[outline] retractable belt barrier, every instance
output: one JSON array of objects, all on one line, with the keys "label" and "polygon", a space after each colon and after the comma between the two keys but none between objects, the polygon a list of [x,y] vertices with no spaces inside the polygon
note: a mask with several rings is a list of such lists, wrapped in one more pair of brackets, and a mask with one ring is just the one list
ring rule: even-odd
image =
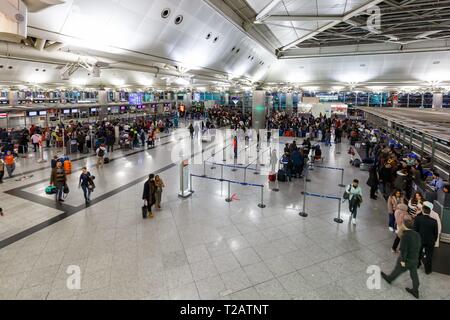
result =
[{"label": "retractable belt barrier", "polygon": [[306,199],[308,196],[311,197],[315,197],[330,200],[338,200],[338,217],[334,219],[335,222],[340,224],[344,222],[341,218],[341,198],[333,196],[328,195],[324,195],[315,193],[311,193],[307,191],[308,179],[308,170],[306,170],[306,173],[304,179],[304,191],[302,192],[303,196],[303,208],[299,215],[305,218],[309,216],[306,212]]},{"label": "retractable belt barrier", "polygon": [[231,184],[235,184],[244,186],[261,188],[261,199],[260,197],[261,202],[258,205],[259,208],[265,208],[266,206],[264,203],[264,185],[241,182],[223,179],[220,179],[211,177],[203,176],[192,174],[190,174],[190,186],[191,190],[190,190],[193,194],[194,190],[193,189],[192,178],[195,177],[203,179],[211,180],[215,181],[226,182],[228,183],[228,197],[224,200],[227,202],[232,202],[233,200],[231,194]]},{"label": "retractable belt barrier", "polygon": [[332,170],[341,171],[341,180],[339,185],[337,186],[341,187],[345,187],[344,180],[345,169],[343,168],[339,168],[326,166],[314,165],[315,168],[319,168],[323,169]]}]

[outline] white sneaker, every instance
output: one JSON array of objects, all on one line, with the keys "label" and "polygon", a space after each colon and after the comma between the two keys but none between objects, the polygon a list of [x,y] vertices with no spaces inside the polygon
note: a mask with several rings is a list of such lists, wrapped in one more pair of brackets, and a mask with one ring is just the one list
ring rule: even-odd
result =
[{"label": "white sneaker", "polygon": [[352,222],[353,225],[356,225],[356,219],[353,219]]},{"label": "white sneaker", "polygon": [[391,227],[389,227],[389,230],[392,232],[394,232],[394,229]]}]

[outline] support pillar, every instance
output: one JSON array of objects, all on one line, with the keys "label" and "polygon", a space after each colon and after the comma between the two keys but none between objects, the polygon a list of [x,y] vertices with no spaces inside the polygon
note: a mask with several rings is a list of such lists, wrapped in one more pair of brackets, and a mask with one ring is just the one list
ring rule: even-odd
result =
[{"label": "support pillar", "polygon": [[108,112],[107,108],[108,108],[107,90],[99,90],[98,95],[98,100],[99,106],[98,110],[99,120],[102,121],[106,118],[107,118]]},{"label": "support pillar", "polygon": [[286,94],[286,114],[291,115],[292,115],[293,111],[293,94],[290,92]]},{"label": "support pillar", "polygon": [[443,94],[441,93],[433,93],[433,103],[432,108],[435,109],[442,109],[443,107]]},{"label": "support pillar", "polygon": [[258,131],[262,129],[265,129],[266,125],[266,121],[267,107],[265,103],[265,94],[266,94],[264,90],[257,90],[253,92],[252,119],[253,129]]}]

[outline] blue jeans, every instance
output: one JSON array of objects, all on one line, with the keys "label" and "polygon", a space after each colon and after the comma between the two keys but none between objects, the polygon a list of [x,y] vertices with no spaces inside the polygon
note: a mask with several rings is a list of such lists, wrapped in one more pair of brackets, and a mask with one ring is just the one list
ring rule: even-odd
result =
[{"label": "blue jeans", "polygon": [[89,186],[86,186],[82,185],[81,187],[83,191],[85,200],[88,201],[90,200],[90,195],[91,193],[88,187]]},{"label": "blue jeans", "polygon": [[358,207],[357,200],[356,202],[355,197],[351,197],[353,198],[349,201],[349,210],[351,213],[354,219],[356,219],[357,215],[357,211]]},{"label": "blue jeans", "polygon": [[57,188],[57,192],[55,196],[56,198],[57,203],[58,201],[63,199],[64,189],[64,184],[58,185],[58,184],[54,186]]}]

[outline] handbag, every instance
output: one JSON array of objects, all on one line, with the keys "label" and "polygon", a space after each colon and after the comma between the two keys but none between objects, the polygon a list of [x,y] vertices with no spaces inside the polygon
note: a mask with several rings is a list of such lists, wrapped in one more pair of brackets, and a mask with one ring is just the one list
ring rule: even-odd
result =
[{"label": "handbag", "polygon": [[66,195],[68,195],[70,191],[70,190],[67,184],[65,184],[63,188],[63,193]]},{"label": "handbag", "polygon": [[147,205],[144,205],[142,208],[142,213],[143,219],[146,219],[148,214],[148,209]]},{"label": "handbag", "polygon": [[48,195],[52,195],[57,193],[57,188],[54,186],[50,186],[45,189],[45,193]]}]

